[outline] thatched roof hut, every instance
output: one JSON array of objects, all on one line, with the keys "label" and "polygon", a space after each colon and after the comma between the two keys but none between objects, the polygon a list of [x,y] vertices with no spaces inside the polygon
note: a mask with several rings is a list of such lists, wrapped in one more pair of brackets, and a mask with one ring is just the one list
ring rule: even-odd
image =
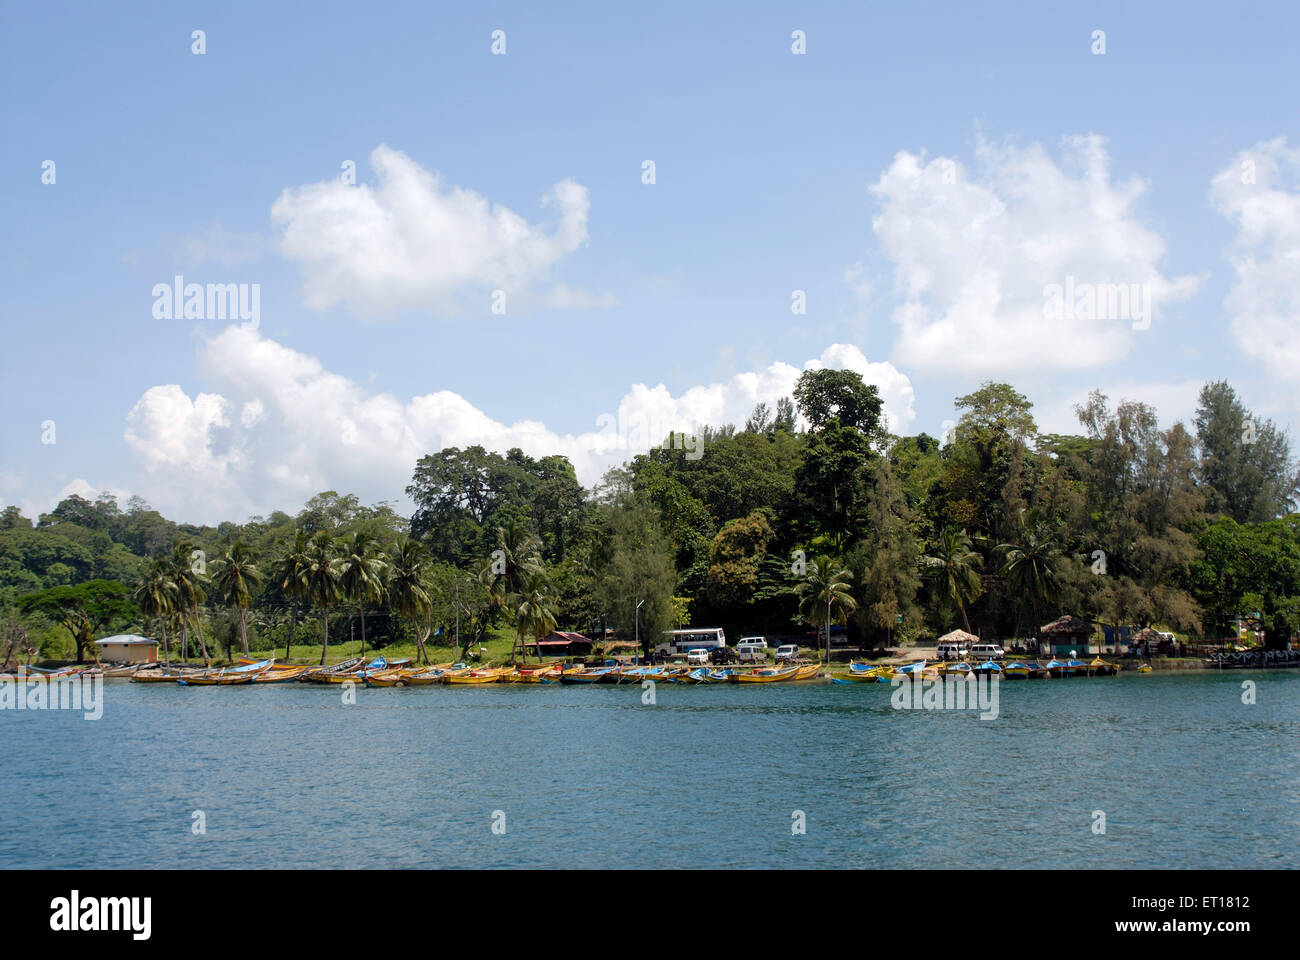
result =
[{"label": "thatched roof hut", "polygon": [[1040,632],[1044,641],[1055,652],[1068,652],[1072,650],[1087,651],[1095,632],[1095,626],[1090,622],[1074,615],[1067,615],[1042,626]]},{"label": "thatched roof hut", "polygon": [[1129,637],[1128,642],[1131,645],[1148,645],[1157,646],[1163,641],[1167,639],[1151,627],[1146,627]]},{"label": "thatched roof hut", "polygon": [[954,643],[960,643],[973,644],[979,642],[979,637],[960,629],[956,629],[938,638],[935,644]]},{"label": "thatched roof hut", "polygon": [[1053,642],[1067,642],[1067,638],[1072,637],[1089,638],[1095,633],[1095,627],[1091,622],[1072,615],[1066,615],[1040,627],[1040,634],[1052,638]]}]

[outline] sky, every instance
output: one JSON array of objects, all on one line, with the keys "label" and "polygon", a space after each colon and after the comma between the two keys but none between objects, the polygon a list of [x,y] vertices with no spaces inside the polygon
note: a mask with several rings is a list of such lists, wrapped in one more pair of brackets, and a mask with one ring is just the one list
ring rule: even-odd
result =
[{"label": "sky", "polygon": [[450,445],[569,455],[585,485],[676,428],[743,421],[758,401],[774,406],[806,368],[853,368],[880,389],[891,430],[940,436],[958,417],[952,401],[990,379],[1008,382],[1031,398],[1041,431],[1078,432],[1072,409],[1092,390],[1153,404],[1165,424],[1191,419],[1202,383],[1226,377],[1253,411],[1294,428],[1300,385],[1300,136],[1296,97],[1300,7],[1283,3],[548,4],[310,4],[0,5],[0,81],[3,85],[1,281],[7,296],[0,361],[0,499],[34,517],[70,493],[139,495],[174,520],[208,523],[297,508],[326,488],[402,504],[416,458]]}]

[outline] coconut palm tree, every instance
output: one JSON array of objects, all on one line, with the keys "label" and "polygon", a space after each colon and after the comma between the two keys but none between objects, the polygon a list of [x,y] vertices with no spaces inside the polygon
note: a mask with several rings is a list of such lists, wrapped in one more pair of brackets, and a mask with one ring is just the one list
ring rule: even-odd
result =
[{"label": "coconut palm tree", "polygon": [[297,605],[307,599],[308,589],[306,574],[308,563],[307,554],[309,543],[308,535],[303,530],[296,530],[292,541],[286,545],[276,562],[272,575],[272,581],[287,602],[290,610],[290,621],[288,634],[286,640],[286,660],[290,658],[292,641],[296,626]]},{"label": "coconut palm tree", "polygon": [[[516,642],[522,652],[526,650],[525,639],[530,636],[534,641],[539,641],[557,627],[557,620],[554,607],[555,599],[543,574],[536,574],[529,578],[517,595],[518,603],[515,610]],[[539,662],[542,654],[538,647]]]},{"label": "coconut palm tree", "polygon": [[255,593],[262,588],[263,578],[247,545],[241,541],[237,541],[231,547],[220,562],[214,578],[215,585],[226,604],[238,609],[241,647],[245,656],[249,653],[246,622],[248,608],[251,604]]},{"label": "coconut palm tree", "polygon": [[[532,579],[545,573],[541,553],[541,541],[521,523],[512,521],[496,529],[497,548],[484,572],[488,579],[493,605],[499,609],[508,610],[517,606],[515,600],[526,588]],[[516,643],[522,642],[518,633]]]},{"label": "coconut palm tree", "polygon": [[182,659],[188,659],[188,642],[189,626],[193,626],[197,633],[205,666],[210,666],[211,662],[201,628],[199,607],[206,599],[206,593],[202,586],[205,578],[202,568],[191,555],[195,552],[192,544],[187,541],[178,541],[169,560],[169,572],[178,589],[176,608],[182,635]]},{"label": "coconut palm tree", "polygon": [[166,558],[154,558],[138,582],[133,597],[144,615],[156,619],[161,630],[164,662],[168,666],[170,652],[167,625],[175,614],[179,597],[179,588],[172,578],[170,564]]},{"label": "coconut palm tree", "polygon": [[982,589],[982,579],[980,574],[981,560],[980,555],[972,549],[970,536],[964,531],[946,528],[941,534],[935,546],[934,553],[922,557],[922,563],[931,577],[936,582],[943,597],[956,605],[960,612],[966,631],[972,632],[967,614],[967,605],[977,599]]},{"label": "coconut palm tree", "polygon": [[357,605],[360,614],[361,632],[361,651],[365,651],[365,606],[367,602],[378,602],[383,599],[384,591],[383,573],[387,565],[385,555],[375,549],[376,541],[368,533],[357,531],[345,546],[341,560],[341,583],[344,595]]},{"label": "coconut palm tree", "polygon": [[413,629],[421,662],[429,663],[425,644],[431,625],[432,597],[430,591],[430,560],[424,548],[418,541],[403,537],[397,542],[388,566],[387,594],[399,613],[410,621]]},{"label": "coconut palm tree", "polygon": [[847,569],[839,568],[828,559],[809,562],[803,579],[799,586],[799,612],[806,620],[818,627],[824,625],[826,629],[826,654],[828,664],[830,659],[830,626],[832,622],[846,623],[848,616],[857,608],[857,602],[851,593],[852,575]]},{"label": "coconut palm tree", "polygon": [[1008,585],[1020,595],[1029,598],[1035,626],[1041,622],[1040,604],[1054,599],[1059,593],[1061,583],[1059,564],[1064,551],[1060,527],[1050,523],[1036,506],[1028,511],[1021,510],[1018,516],[1015,542],[997,544],[993,553],[1001,562],[1000,572],[1006,579]]},{"label": "coconut palm tree", "polygon": [[335,542],[328,532],[321,531],[312,538],[305,555],[306,564],[303,574],[306,584],[306,595],[311,604],[321,609],[322,623],[322,651],[320,664],[325,666],[328,644],[328,618],[330,605],[342,599],[343,593],[341,580],[342,562],[335,552]]}]

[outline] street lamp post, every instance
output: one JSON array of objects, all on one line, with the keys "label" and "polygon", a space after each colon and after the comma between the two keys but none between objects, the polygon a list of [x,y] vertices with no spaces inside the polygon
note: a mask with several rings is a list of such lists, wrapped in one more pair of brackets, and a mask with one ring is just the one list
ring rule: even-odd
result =
[{"label": "street lamp post", "polygon": [[639,635],[639,608],[645,601],[640,599],[636,604],[634,610],[634,641],[639,651],[640,650]]}]

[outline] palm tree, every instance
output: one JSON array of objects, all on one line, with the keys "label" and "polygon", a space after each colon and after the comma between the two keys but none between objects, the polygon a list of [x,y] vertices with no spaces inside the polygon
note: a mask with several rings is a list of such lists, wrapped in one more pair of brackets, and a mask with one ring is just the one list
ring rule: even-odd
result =
[{"label": "palm tree", "polygon": [[810,561],[803,579],[799,586],[799,613],[815,626],[826,626],[826,654],[828,664],[830,660],[830,626],[832,622],[846,623],[848,616],[857,608],[857,603],[851,593],[852,576],[846,568],[835,569],[830,559],[824,559],[820,562]]},{"label": "palm tree", "polygon": [[163,558],[154,558],[137,584],[133,598],[145,616],[156,618],[161,629],[164,663],[169,666],[169,641],[167,631],[167,623],[174,616],[179,598],[179,588],[172,578],[170,562]]},{"label": "palm tree", "polygon": [[278,559],[272,575],[272,581],[288,603],[290,611],[290,621],[288,634],[286,640],[286,660],[290,658],[292,641],[296,626],[297,604],[307,599],[308,588],[306,574],[308,562],[307,555],[309,541],[306,533],[301,530],[296,530],[292,542],[286,545]]},{"label": "palm tree", "polygon": [[207,598],[203,586],[203,575],[193,567],[193,545],[186,541],[178,541],[174,546],[169,562],[171,577],[178,589],[176,608],[182,634],[182,659],[188,659],[188,639],[189,625],[193,625],[198,635],[205,666],[210,666],[211,662],[201,628],[199,606]]},{"label": "palm tree", "polygon": [[[554,598],[543,574],[538,574],[529,578],[518,595],[518,604],[515,611],[516,641],[521,651],[525,650],[525,637],[532,637],[535,641],[539,641],[557,627],[557,621],[554,606]],[[538,647],[539,662],[541,659],[541,651]]]},{"label": "palm tree", "polygon": [[1060,587],[1059,561],[1063,553],[1061,529],[1049,523],[1040,510],[1036,507],[1027,511],[1021,510],[1018,516],[1015,542],[997,544],[993,554],[1001,560],[1000,572],[1006,579],[1008,586],[1030,599],[1035,626],[1040,623],[1040,602],[1052,601],[1058,595]]},{"label": "palm tree", "polygon": [[[513,520],[496,530],[498,548],[484,572],[489,578],[493,606],[502,609],[517,606],[512,600],[524,591],[532,579],[544,573],[544,566],[541,556],[541,541],[522,524]],[[522,644],[521,636],[517,633],[516,644]]]},{"label": "palm tree", "polygon": [[222,560],[214,578],[214,582],[224,601],[230,606],[236,607],[239,612],[239,625],[242,651],[246,656],[249,652],[246,625],[247,611],[253,600],[253,596],[262,586],[263,578],[252,557],[251,552],[245,543],[237,541],[231,547]]},{"label": "palm tree", "polygon": [[365,650],[365,603],[382,601],[384,591],[383,574],[386,567],[386,557],[375,549],[375,540],[368,533],[357,531],[344,549],[344,554],[341,560],[341,584],[345,596],[357,604],[360,613],[361,631],[361,651]]},{"label": "palm tree", "polygon": [[400,614],[411,622],[415,636],[421,662],[428,664],[429,660],[424,644],[431,627],[430,619],[433,606],[429,582],[429,558],[420,542],[403,537],[396,545],[388,569],[387,593]]},{"label": "palm tree", "polygon": [[972,549],[971,540],[967,533],[947,527],[940,535],[933,554],[924,556],[921,561],[938,584],[943,596],[957,606],[961,614],[966,631],[971,632],[966,606],[978,597],[982,589],[982,580],[980,574],[981,559],[979,554]]},{"label": "palm tree", "polygon": [[335,553],[335,542],[328,532],[322,531],[312,538],[305,556],[306,564],[303,574],[306,585],[306,595],[313,606],[320,606],[322,613],[322,651],[320,664],[325,666],[328,644],[328,618],[330,605],[341,599],[343,595],[341,580],[342,562]]}]

